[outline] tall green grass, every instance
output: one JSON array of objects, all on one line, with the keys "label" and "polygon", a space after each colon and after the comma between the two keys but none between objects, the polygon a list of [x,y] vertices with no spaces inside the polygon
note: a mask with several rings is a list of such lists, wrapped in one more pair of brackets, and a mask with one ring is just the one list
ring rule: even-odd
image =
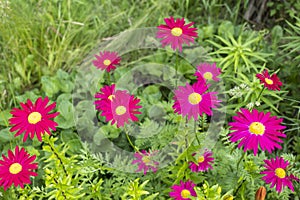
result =
[{"label": "tall green grass", "polygon": [[88,52],[98,44],[103,38],[108,37],[130,28],[143,27],[157,24],[158,16],[166,16],[172,11],[171,0],[162,2],[157,0],[153,1],[133,1],[127,0],[123,1],[101,0],[62,0],[46,1],[42,0],[38,1],[33,0],[29,1],[21,0],[16,1],[10,1],[9,8],[3,8],[2,11],[6,15],[1,15],[0,30],[0,75],[1,91],[5,91],[0,96],[0,109],[14,105],[15,96],[40,85],[40,79],[42,75],[49,74],[53,74],[56,70],[61,68],[68,71],[80,63]]}]

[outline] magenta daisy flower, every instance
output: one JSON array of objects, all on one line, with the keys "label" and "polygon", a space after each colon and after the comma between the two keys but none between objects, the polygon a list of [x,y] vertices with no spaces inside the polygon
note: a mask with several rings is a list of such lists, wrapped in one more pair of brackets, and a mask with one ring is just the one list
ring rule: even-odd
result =
[{"label": "magenta daisy flower", "polygon": [[[200,172],[206,171],[210,168],[211,169],[213,169],[211,165],[212,164],[214,163],[214,158],[212,156],[212,152],[210,151],[205,151],[203,155],[200,155],[197,159],[197,164],[193,162],[191,162],[190,161],[189,166],[192,172]],[[192,155],[195,156],[196,154],[196,153]]]},{"label": "magenta daisy flower", "polygon": [[230,141],[235,142],[239,141],[238,148],[244,146],[244,152],[248,149],[254,151],[254,155],[256,155],[260,145],[261,150],[267,150],[270,154],[276,148],[281,149],[281,146],[277,143],[284,143],[279,137],[286,137],[286,135],[280,131],[286,127],[279,124],[284,120],[282,118],[278,119],[276,116],[272,117],[270,112],[265,113],[263,112],[259,112],[255,109],[251,112],[246,109],[241,109],[242,112],[237,112],[238,116],[234,116],[233,118],[236,122],[230,122],[229,125],[231,126],[230,130],[234,130],[234,132],[230,133]]},{"label": "magenta daisy flower", "polygon": [[197,185],[192,182],[193,181],[188,180],[187,182],[180,181],[180,185],[175,185],[171,187],[173,191],[169,193],[170,197],[171,197],[176,200],[187,200],[191,199],[189,197],[193,196],[195,197],[197,196],[195,190],[194,192],[194,187]]},{"label": "magenta daisy flower", "polygon": [[4,191],[5,190],[11,186],[13,183],[16,188],[19,184],[21,188],[24,188],[24,184],[29,184],[31,183],[30,178],[30,176],[37,176],[38,174],[34,172],[32,171],[36,169],[37,169],[38,165],[37,163],[32,163],[36,158],[36,156],[31,156],[26,152],[24,148],[22,148],[19,152],[19,147],[17,146],[16,145],[15,152],[14,154],[10,149],[8,152],[8,157],[7,157],[2,154],[2,156],[3,160],[0,160],[0,185],[4,187]]},{"label": "magenta daisy flower", "polygon": [[204,78],[206,80],[212,80],[216,81],[216,82],[220,80],[218,77],[221,73],[221,69],[216,67],[216,63],[211,64],[211,65],[208,63],[201,63],[198,67],[197,65],[197,70],[195,74],[194,75],[199,78],[198,79],[202,80]]},{"label": "magenta daisy flower", "polygon": [[152,170],[155,173],[159,164],[159,162],[153,160],[154,155],[155,157],[156,152],[151,152],[153,153],[147,152],[144,150],[140,151],[142,152],[137,152],[133,155],[138,159],[132,161],[132,165],[133,164],[139,163],[138,169],[135,171],[138,172],[143,170],[144,172],[144,174],[145,176],[148,170]]},{"label": "magenta daisy flower", "polygon": [[159,25],[158,27],[157,38],[162,38],[161,42],[163,47],[170,44],[172,49],[174,50],[178,48],[181,53],[182,49],[182,44],[186,43],[184,44],[190,45],[190,43],[194,43],[194,38],[198,37],[197,31],[196,33],[197,28],[190,28],[194,23],[195,22],[188,23],[190,24],[185,24],[185,20],[184,18],[180,19],[176,19],[176,22],[172,16],[169,18],[165,18],[164,20],[166,24]]},{"label": "magenta daisy flower", "polygon": [[114,92],[114,96],[110,102],[106,102],[102,108],[101,110],[102,110],[101,116],[105,116],[106,117],[106,121],[112,121],[111,123],[112,125],[116,123],[118,127],[123,126],[126,124],[124,123],[129,123],[129,119],[133,121],[138,121],[138,118],[134,115],[142,113],[137,110],[143,106],[137,105],[140,101],[140,99],[136,98],[132,95],[128,94],[127,91],[124,91],[118,90]]},{"label": "magenta daisy flower", "polygon": [[24,133],[23,142],[25,142],[29,134],[32,140],[36,134],[39,141],[42,141],[42,135],[46,132],[51,136],[50,128],[54,131],[56,130],[57,123],[51,120],[51,119],[56,117],[60,112],[49,113],[57,106],[55,102],[47,106],[49,102],[48,96],[44,100],[39,96],[34,105],[28,98],[27,103],[20,103],[22,109],[14,108],[12,109],[11,114],[14,116],[9,120],[10,124],[14,126],[9,130],[12,132],[17,131],[15,137]]},{"label": "magenta daisy flower", "polygon": [[292,182],[293,180],[299,182],[299,178],[298,178],[291,174],[290,175],[286,174],[288,173],[287,169],[288,169],[289,162],[280,157],[275,157],[277,158],[272,158],[269,160],[264,160],[265,164],[264,167],[267,169],[261,172],[261,174],[265,174],[265,176],[261,179],[264,180],[267,184],[271,184],[270,188],[273,188],[276,184],[276,189],[279,194],[285,186],[288,186],[294,192],[294,188]]},{"label": "magenta daisy flower", "polygon": [[104,52],[100,52],[99,56],[97,55],[95,55],[96,58],[97,59],[92,61],[93,65],[99,69],[103,70],[107,70],[105,71],[110,72],[112,70],[116,69],[116,66],[120,64],[121,59],[118,55],[117,52],[103,51]]},{"label": "magenta daisy flower", "polygon": [[174,98],[175,102],[173,106],[174,112],[181,114],[184,116],[188,115],[187,116],[189,120],[192,116],[196,120],[198,119],[198,115],[202,116],[204,112],[208,115],[212,115],[213,114],[211,109],[216,107],[219,103],[221,101],[218,101],[216,96],[217,92],[207,92],[208,88],[204,81],[199,81],[195,83],[192,86],[187,83],[186,82],[186,86],[179,86],[177,90],[176,89]]},{"label": "magenta daisy flower", "polygon": [[264,86],[270,90],[276,90],[280,91],[280,87],[282,84],[282,83],[279,78],[278,78],[276,74],[274,74],[271,76],[269,75],[268,70],[264,70],[262,74],[256,74],[256,76],[259,80],[260,78],[260,83],[263,84],[264,84]]},{"label": "magenta daisy flower", "polygon": [[93,103],[96,105],[96,109],[99,110],[101,110],[101,108],[105,103],[109,101],[110,103],[114,97],[115,88],[115,84],[110,85],[112,86],[105,86],[100,89],[100,92],[95,94],[95,98],[97,98],[100,100],[97,100]]}]

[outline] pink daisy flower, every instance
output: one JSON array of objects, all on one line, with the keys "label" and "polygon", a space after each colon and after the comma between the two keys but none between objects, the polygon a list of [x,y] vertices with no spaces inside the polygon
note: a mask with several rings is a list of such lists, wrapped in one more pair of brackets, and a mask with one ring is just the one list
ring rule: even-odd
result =
[{"label": "pink daisy flower", "polygon": [[112,121],[111,123],[112,125],[116,123],[118,128],[121,126],[124,126],[125,123],[129,123],[129,118],[133,121],[138,121],[138,118],[134,115],[142,113],[137,110],[143,106],[137,105],[140,101],[140,99],[136,98],[132,95],[128,94],[127,91],[124,91],[118,90],[114,92],[114,96],[110,102],[106,102],[102,108],[101,110],[102,110],[101,116],[105,116],[106,117],[106,121]]},{"label": "pink daisy flower", "polygon": [[261,179],[264,180],[267,184],[271,184],[270,188],[273,188],[276,184],[276,189],[279,194],[285,186],[288,186],[294,192],[294,188],[292,182],[294,180],[299,182],[299,178],[298,178],[291,174],[289,175],[288,176],[287,171],[289,163],[288,161],[284,161],[284,159],[280,157],[276,157],[275,159],[271,158],[270,160],[264,160],[265,164],[264,167],[267,169],[261,172],[261,174],[265,174],[265,176]]},{"label": "pink daisy flower", "polygon": [[[214,158],[212,156],[212,152],[210,151],[205,151],[203,155],[200,155],[197,159],[197,164],[193,162],[191,162],[190,161],[189,166],[192,172],[200,172],[206,171],[210,168],[211,169],[213,169],[211,165],[212,164],[214,163]],[[192,155],[194,156],[197,154],[195,153]]]},{"label": "pink daisy flower", "polygon": [[37,169],[38,165],[37,163],[32,163],[36,158],[36,156],[30,156],[23,147],[20,151],[18,146],[16,146],[14,154],[10,149],[8,152],[8,157],[7,157],[2,154],[2,156],[3,160],[0,160],[0,185],[4,187],[4,190],[7,190],[13,183],[16,188],[19,184],[21,188],[24,188],[24,184],[29,184],[31,183],[30,178],[30,176],[37,176],[38,174],[32,171],[36,169]]},{"label": "pink daisy flower", "polygon": [[274,74],[271,76],[269,75],[268,70],[264,70],[262,74],[256,74],[256,76],[259,80],[260,78],[260,83],[263,84],[264,84],[264,86],[270,90],[276,90],[280,91],[280,87],[282,84],[282,83],[279,78],[278,78],[276,74]]},{"label": "pink daisy flower", "polygon": [[55,118],[60,112],[49,113],[57,106],[55,102],[47,106],[49,102],[48,96],[44,100],[39,96],[34,105],[28,98],[27,103],[20,103],[22,109],[14,108],[12,109],[11,114],[14,116],[9,120],[10,124],[14,126],[9,130],[12,132],[17,131],[15,137],[24,133],[23,142],[25,142],[29,134],[32,140],[36,134],[39,141],[42,141],[42,135],[46,132],[51,136],[50,128],[54,131],[56,130],[57,123],[51,120],[51,118]]},{"label": "pink daisy flower", "polygon": [[190,45],[190,43],[194,43],[194,38],[198,37],[197,31],[196,33],[197,28],[190,28],[194,23],[195,22],[188,23],[190,24],[185,24],[185,20],[184,18],[180,19],[176,19],[176,22],[172,16],[169,18],[165,18],[164,20],[166,24],[159,25],[158,27],[157,38],[162,38],[161,42],[163,47],[170,44],[172,49],[174,50],[178,48],[181,53],[182,49],[182,44],[186,43],[184,44]]},{"label": "pink daisy flower", "polygon": [[233,118],[236,122],[230,122],[229,125],[231,126],[230,130],[234,130],[234,132],[230,133],[230,141],[235,142],[239,141],[238,148],[244,146],[244,152],[248,149],[253,151],[256,156],[259,145],[262,151],[267,150],[270,154],[276,148],[281,149],[281,146],[277,143],[284,143],[279,137],[286,137],[286,135],[280,131],[286,127],[279,124],[284,120],[282,119],[278,119],[276,116],[272,117],[270,112],[265,113],[263,112],[259,112],[255,109],[251,112],[246,109],[241,109],[242,112],[237,112],[238,116],[234,116]]},{"label": "pink daisy flower", "polygon": [[153,153],[147,152],[144,150],[140,151],[142,152],[137,152],[133,155],[138,159],[132,161],[132,165],[133,164],[139,163],[138,169],[135,171],[138,172],[143,170],[144,172],[144,174],[145,176],[148,170],[152,170],[155,173],[159,164],[159,162],[154,161],[153,158],[154,157],[156,152]]},{"label": "pink daisy flower", "polygon": [[117,52],[103,51],[104,52],[100,52],[99,56],[97,55],[95,55],[96,58],[97,59],[92,61],[93,65],[99,69],[103,70],[107,70],[105,71],[110,72],[112,70],[116,69],[116,66],[120,64],[121,59],[118,55]]},{"label": "pink daisy flower", "polygon": [[112,86],[105,86],[100,89],[100,92],[95,94],[95,98],[97,98],[100,100],[97,100],[93,103],[96,105],[96,109],[99,110],[101,110],[101,107],[107,102],[111,102],[114,97],[115,88],[115,84],[110,85]]},{"label": "pink daisy flower", "polygon": [[179,86],[177,90],[176,89],[174,98],[175,102],[173,106],[174,112],[181,114],[184,116],[188,115],[187,116],[189,120],[192,116],[196,120],[198,119],[198,115],[202,116],[204,112],[208,115],[212,115],[213,114],[211,109],[216,107],[219,103],[221,101],[218,101],[216,96],[217,92],[207,92],[208,88],[204,81],[199,81],[195,83],[192,86],[187,83],[186,82],[186,86]]},{"label": "pink daisy flower", "polygon": [[197,65],[197,70],[195,74],[194,75],[199,78],[198,79],[202,80],[203,78],[208,81],[209,80],[213,80],[217,82],[220,80],[218,77],[221,73],[221,69],[216,67],[216,63],[211,64],[211,65],[208,63],[201,63],[198,67]]},{"label": "pink daisy flower", "polygon": [[187,200],[191,199],[189,197],[193,196],[195,197],[197,196],[195,190],[194,192],[194,187],[197,185],[192,182],[193,181],[188,180],[187,182],[180,181],[180,185],[175,185],[171,187],[173,191],[169,193],[170,197],[171,197],[176,200]]}]

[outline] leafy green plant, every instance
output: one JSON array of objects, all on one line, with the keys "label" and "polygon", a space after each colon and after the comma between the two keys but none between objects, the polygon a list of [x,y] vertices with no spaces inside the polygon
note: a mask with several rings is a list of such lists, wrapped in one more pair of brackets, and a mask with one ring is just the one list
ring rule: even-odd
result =
[{"label": "leafy green plant", "polygon": [[[140,200],[143,195],[149,195],[150,193],[148,191],[144,190],[144,188],[149,181],[150,180],[145,181],[141,184],[139,186],[139,179],[135,179],[134,181],[130,182],[128,187],[125,189],[127,190],[122,197],[122,199],[127,199],[126,197],[130,196],[131,197],[130,200]],[[152,200],[156,198],[159,193],[158,193],[145,197],[147,198],[143,197],[144,200]]]},{"label": "leafy green plant", "polygon": [[[287,41],[286,43],[282,45],[283,49],[284,52],[288,55],[293,55],[293,57],[292,59],[297,61],[298,60],[300,59],[300,54],[299,56],[300,48],[300,18],[295,18],[297,23],[293,24],[292,23],[287,21],[288,27],[291,29],[286,29],[286,31],[290,35],[283,38]],[[300,67],[300,65],[297,66]]]},{"label": "leafy green plant", "polygon": [[[259,63],[265,63],[268,61],[265,59],[271,55],[260,50],[260,43],[263,39],[264,34],[259,32],[252,31],[247,29],[245,25],[241,27],[236,40],[234,36],[234,29],[230,29],[234,25],[226,23],[223,26],[226,26],[227,31],[215,36],[218,40],[218,42],[211,40],[207,41],[214,46],[216,51],[210,53],[210,55],[216,55],[219,57],[214,59],[219,65],[225,73],[225,74],[229,74],[233,72],[240,72],[240,73],[253,71],[256,72],[262,67],[256,64]],[[221,24],[220,29],[222,28]]]}]

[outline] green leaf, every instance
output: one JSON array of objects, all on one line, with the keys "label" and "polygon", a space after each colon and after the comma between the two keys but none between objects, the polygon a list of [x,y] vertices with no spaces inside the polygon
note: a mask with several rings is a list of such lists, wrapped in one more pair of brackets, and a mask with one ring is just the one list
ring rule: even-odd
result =
[{"label": "green leaf", "polygon": [[55,119],[55,120],[58,124],[58,127],[65,129],[71,128],[71,127],[75,126],[74,119],[74,109],[72,103],[71,103],[68,101],[62,101],[58,106],[58,112],[60,113]]},{"label": "green leaf", "polygon": [[261,95],[261,100],[266,103],[266,104],[272,108],[277,112],[279,112],[279,111],[273,104],[270,100],[262,96]]},{"label": "green leaf", "polygon": [[9,122],[8,121],[10,117],[11,119],[12,115],[10,114],[10,110],[3,110],[5,111],[0,111],[0,126],[7,126],[5,127],[9,126]]},{"label": "green leaf", "polygon": [[26,75],[25,71],[26,67],[24,67],[20,64],[16,62],[14,63],[14,67],[17,73],[21,76],[23,80],[28,80],[26,79]]},{"label": "green leaf", "polygon": [[56,78],[57,77],[51,77],[43,76],[41,79],[42,89],[46,94],[46,96],[53,97],[53,95],[57,93],[59,90],[59,85],[60,85]]},{"label": "green leaf", "polygon": [[0,130],[0,139],[1,143],[4,143],[9,142],[14,139],[14,134],[9,131],[10,127],[3,129]]}]

